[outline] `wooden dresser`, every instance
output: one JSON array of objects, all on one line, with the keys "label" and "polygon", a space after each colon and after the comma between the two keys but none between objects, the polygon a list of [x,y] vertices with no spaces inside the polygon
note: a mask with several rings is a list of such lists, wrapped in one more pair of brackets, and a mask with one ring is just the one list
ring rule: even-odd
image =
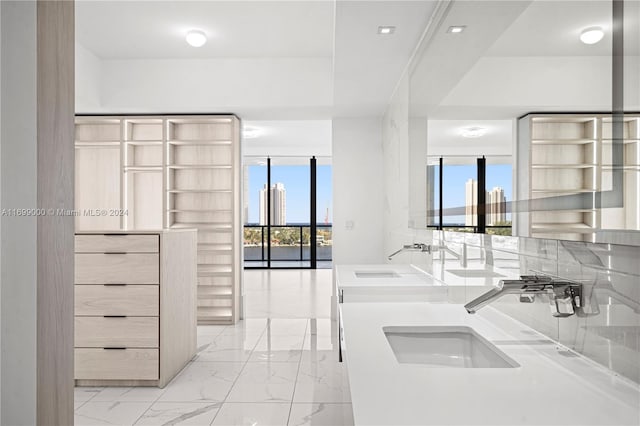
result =
[{"label": "wooden dresser", "polygon": [[75,378],[77,386],[165,386],[186,364],[196,353],[197,234],[194,229],[139,231],[79,232],[75,237]]}]

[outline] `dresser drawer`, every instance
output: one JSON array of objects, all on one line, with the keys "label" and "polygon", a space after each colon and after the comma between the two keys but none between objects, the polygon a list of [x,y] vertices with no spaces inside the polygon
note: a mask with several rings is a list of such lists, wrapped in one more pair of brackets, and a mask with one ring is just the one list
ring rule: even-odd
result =
[{"label": "dresser drawer", "polygon": [[126,253],[155,253],[159,252],[159,235],[139,235],[117,234],[94,234],[90,235],[75,235],[75,253],[111,253],[115,252]]},{"label": "dresser drawer", "polygon": [[75,285],[75,316],[94,316],[115,315],[138,316],[159,316],[159,286],[137,285]]},{"label": "dresser drawer", "polygon": [[159,254],[86,254],[80,253],[75,255],[75,284],[96,284],[115,283],[138,284],[159,284]]},{"label": "dresser drawer", "polygon": [[159,317],[85,317],[79,316],[75,318],[75,347],[92,348],[120,347],[135,348],[155,348],[159,347]]},{"label": "dresser drawer", "polygon": [[159,349],[111,349],[77,348],[75,352],[75,379],[80,380],[159,380]]}]

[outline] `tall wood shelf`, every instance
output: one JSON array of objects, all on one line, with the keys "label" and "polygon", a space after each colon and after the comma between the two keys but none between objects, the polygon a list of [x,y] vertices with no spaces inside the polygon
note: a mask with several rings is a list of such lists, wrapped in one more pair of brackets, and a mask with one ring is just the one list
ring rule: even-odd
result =
[{"label": "tall wood shelf", "polygon": [[125,215],[91,216],[76,216],[76,230],[137,230],[166,228],[171,229],[193,228],[198,230],[198,321],[202,324],[232,324],[238,320],[239,291],[241,277],[242,255],[240,124],[236,116],[97,116],[76,118],[76,209],[123,210]]},{"label": "tall wood shelf", "polygon": [[612,190],[612,153],[613,149],[611,116],[602,114],[529,114],[519,120],[517,166],[519,171],[516,189],[518,200],[530,200],[575,194],[594,194],[590,205],[579,208],[568,205],[562,210],[516,212],[516,228],[518,235],[535,237],[584,241],[595,241],[597,231],[604,229],[640,229],[640,209],[638,197],[640,174],[640,159],[638,148],[640,115],[624,115],[624,134],[622,142],[623,164],[619,166],[623,171],[624,181],[624,206],[601,208],[597,204],[597,192]]}]

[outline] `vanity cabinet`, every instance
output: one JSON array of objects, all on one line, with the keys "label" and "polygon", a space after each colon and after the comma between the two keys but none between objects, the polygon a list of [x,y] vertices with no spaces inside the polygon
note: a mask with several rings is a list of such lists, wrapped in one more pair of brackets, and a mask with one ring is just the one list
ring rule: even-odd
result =
[{"label": "vanity cabinet", "polygon": [[[234,324],[239,318],[239,299],[242,270],[242,231],[240,120],[232,115],[179,116],[76,116],[76,209],[79,213],[76,219],[76,230],[103,230],[198,229],[197,267],[198,281],[198,302],[197,315],[199,324]],[[135,258],[111,256],[108,260],[84,255],[77,260],[90,271],[99,267],[108,275],[115,265],[131,270],[132,276],[148,274]],[[153,261],[139,257],[146,266]]]},{"label": "vanity cabinet", "polygon": [[165,386],[196,354],[196,282],[197,242],[196,231],[186,229],[138,232],[119,231],[107,233],[89,232],[77,233],[75,239],[75,378],[77,386]]},{"label": "vanity cabinet", "polygon": [[[515,213],[516,235],[543,238],[595,242],[597,232],[603,229],[628,229],[639,230],[640,200],[638,196],[640,176],[640,158],[637,153],[640,136],[640,115],[625,115],[623,121],[624,133],[619,145],[613,142],[611,115],[593,114],[529,114],[518,121],[517,164],[518,174],[516,188],[519,211]],[[624,182],[621,206],[601,206],[599,193],[613,190],[614,150],[619,146],[622,151],[622,164],[618,165]],[[554,208],[545,209],[552,204]]]}]

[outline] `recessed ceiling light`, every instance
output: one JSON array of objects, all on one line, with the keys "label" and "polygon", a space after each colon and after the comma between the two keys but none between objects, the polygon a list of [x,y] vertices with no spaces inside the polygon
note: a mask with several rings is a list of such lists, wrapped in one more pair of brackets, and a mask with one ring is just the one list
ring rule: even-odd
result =
[{"label": "recessed ceiling light", "polygon": [[451,33],[456,34],[461,33],[465,30],[466,26],[450,26],[447,31],[447,33]]},{"label": "recessed ceiling light", "polygon": [[186,36],[186,40],[188,44],[194,47],[201,47],[206,43],[207,39],[206,35],[203,31],[199,30],[190,30]]},{"label": "recessed ceiling light", "polygon": [[589,45],[598,43],[604,36],[604,30],[600,27],[590,27],[583,30],[580,36],[580,40],[584,43]]},{"label": "recessed ceiling light", "polygon": [[486,128],[475,126],[471,127],[467,127],[462,129],[460,133],[462,137],[469,138],[477,138],[482,136],[486,134],[487,130]]},{"label": "recessed ceiling light", "polygon": [[244,126],[242,132],[242,137],[246,139],[252,139],[256,138],[260,136],[265,132],[262,128],[254,126]]},{"label": "recessed ceiling light", "polygon": [[383,35],[389,35],[394,33],[395,31],[395,26],[379,26],[378,29],[378,34]]}]

